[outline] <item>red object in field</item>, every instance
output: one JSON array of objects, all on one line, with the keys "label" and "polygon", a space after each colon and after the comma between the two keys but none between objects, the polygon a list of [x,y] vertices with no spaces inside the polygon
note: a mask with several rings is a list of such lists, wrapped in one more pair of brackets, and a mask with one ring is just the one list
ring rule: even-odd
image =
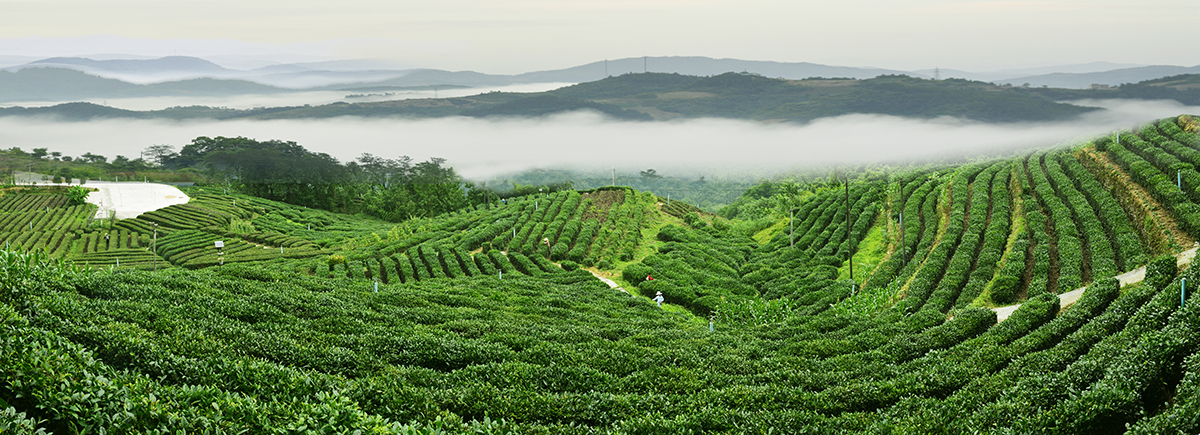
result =
[{"label": "red object in field", "polygon": [[652,276],[648,274],[646,280],[646,281],[650,281],[653,280]]}]

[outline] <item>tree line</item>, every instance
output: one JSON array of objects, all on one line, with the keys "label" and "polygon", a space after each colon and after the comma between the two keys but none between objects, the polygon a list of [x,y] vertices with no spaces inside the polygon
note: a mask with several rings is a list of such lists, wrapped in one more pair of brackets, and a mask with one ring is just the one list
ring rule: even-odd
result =
[{"label": "tree line", "polygon": [[345,213],[362,213],[390,221],[400,221],[416,217],[427,217],[500,200],[503,196],[463,179],[442,157],[416,162],[406,155],[392,159],[365,153],[355,160],[343,163],[328,154],[313,152],[292,141],[271,140],[261,141],[244,137],[202,137],[196,138],[177,151],[172,145],[151,145],[136,159],[118,156],[110,161],[106,156],[88,153],[74,158],[39,147],[27,152],[17,147],[0,150],[0,165],[6,172],[31,171],[51,175],[53,181],[87,180],[184,181],[226,186],[233,191],[307,207]]},{"label": "tree line", "polygon": [[177,170],[192,168],[206,174],[212,182],[226,185],[242,193],[303,206],[347,213],[363,213],[390,221],[399,221],[417,217],[428,217],[485,203],[492,195],[462,178],[441,157],[415,163],[408,155],[392,159],[364,153],[358,158],[343,164],[328,154],[309,151],[295,142],[276,140],[260,141],[243,137],[198,137],[177,152],[170,149],[158,149],[152,156],[163,168]]}]

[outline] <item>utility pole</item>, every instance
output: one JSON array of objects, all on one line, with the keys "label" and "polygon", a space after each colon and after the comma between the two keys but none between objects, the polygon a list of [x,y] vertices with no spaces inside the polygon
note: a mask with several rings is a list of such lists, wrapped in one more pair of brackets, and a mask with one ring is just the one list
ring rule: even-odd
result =
[{"label": "utility pole", "polygon": [[644,73],[646,73],[648,72],[647,61],[647,56],[645,56],[643,57],[644,63]]},{"label": "utility pole", "polygon": [[615,186],[615,165],[612,169],[612,186]]}]

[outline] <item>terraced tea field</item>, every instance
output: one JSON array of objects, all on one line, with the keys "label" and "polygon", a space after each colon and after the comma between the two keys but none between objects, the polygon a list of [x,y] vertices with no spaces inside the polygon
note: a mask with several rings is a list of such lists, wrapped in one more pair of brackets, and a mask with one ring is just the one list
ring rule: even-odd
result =
[{"label": "terraced tea field", "polygon": [[[1173,255],[1200,241],[1200,146],[1195,118],[1181,115],[1076,145],[963,164],[868,171],[851,175],[849,184],[811,184],[799,195],[764,198],[746,206],[768,208],[768,218],[731,221],[646,192],[615,188],[524,197],[432,218],[394,224],[202,189],[189,192],[195,200],[114,223],[87,221],[86,214],[46,198],[0,199],[9,250],[0,254],[0,328],[0,410],[0,432],[32,433],[34,426],[60,432],[585,433],[1194,433],[1200,430],[1200,310],[1184,285],[1200,278],[1194,268],[1179,270]],[[1145,265],[1145,280],[1122,287],[1113,276]],[[1087,286],[1079,300],[1064,310],[1058,294]],[[1021,307],[1001,323],[990,308],[1021,302]],[[629,293],[608,287],[580,267],[617,280]],[[666,301],[662,309],[646,297],[660,292]],[[224,240],[223,266],[212,244]],[[159,272],[142,270],[155,259],[161,260]]]}]

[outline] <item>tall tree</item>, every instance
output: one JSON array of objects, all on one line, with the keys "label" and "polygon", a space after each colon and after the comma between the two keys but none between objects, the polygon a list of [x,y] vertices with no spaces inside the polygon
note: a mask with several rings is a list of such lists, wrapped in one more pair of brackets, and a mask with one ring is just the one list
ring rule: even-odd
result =
[{"label": "tall tree", "polygon": [[178,156],[175,152],[173,146],[169,145],[153,145],[146,148],[142,153],[149,161],[160,167],[165,166],[173,159]]}]

